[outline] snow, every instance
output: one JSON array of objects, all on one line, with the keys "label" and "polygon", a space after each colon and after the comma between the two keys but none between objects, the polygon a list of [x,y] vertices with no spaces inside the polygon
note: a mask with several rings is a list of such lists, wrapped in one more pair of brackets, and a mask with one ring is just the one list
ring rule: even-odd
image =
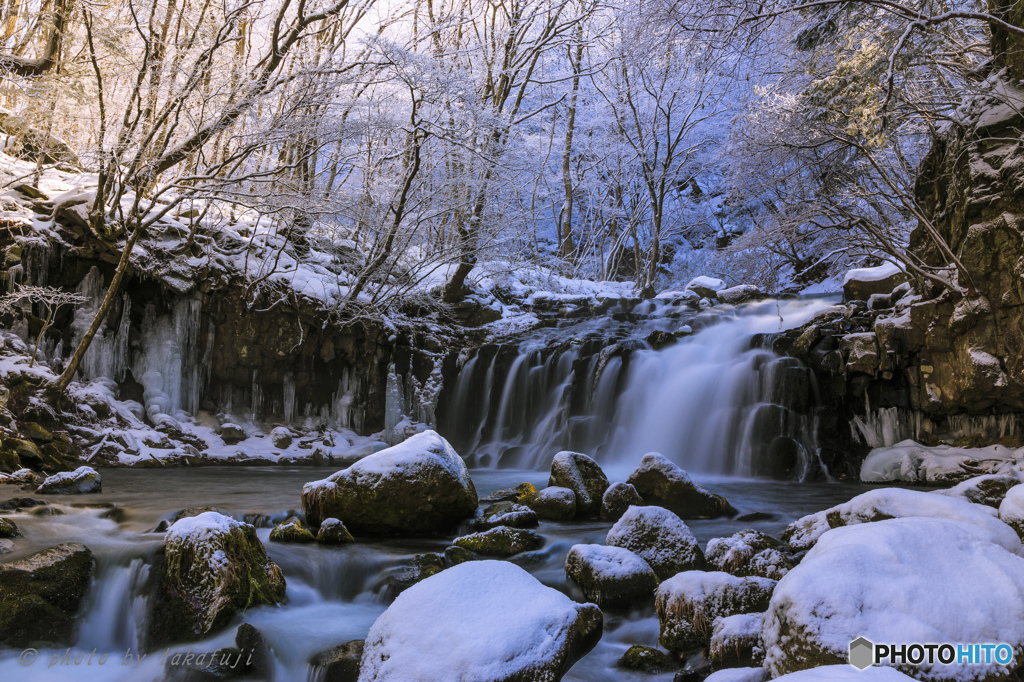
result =
[{"label": "snow", "polygon": [[738,577],[719,571],[704,571],[695,570],[681,572],[661,583],[657,591],[657,600],[672,603],[683,601],[707,606],[703,610],[710,615],[720,609],[737,601],[739,596],[747,593],[752,590],[763,593],[770,593],[775,587],[777,581],[759,577]]},{"label": "snow", "polygon": [[87,493],[97,489],[101,483],[101,478],[96,470],[88,466],[81,466],[70,472],[61,472],[47,477],[37,489],[39,493],[53,492],[57,489],[62,492],[70,492],[73,485],[79,493]]},{"label": "snow", "polygon": [[225,535],[245,525],[235,519],[213,511],[207,511],[196,516],[181,518],[169,527],[165,536],[165,544],[171,544],[177,542],[189,542],[195,544],[203,544],[216,537]]},{"label": "snow", "polygon": [[402,593],[371,627],[366,637],[359,681],[454,680],[488,680],[509,679],[518,674],[539,668],[560,657],[569,632],[583,607],[556,590],[546,587],[520,567],[502,561],[474,561],[458,565],[420,582]]},{"label": "snow", "polygon": [[610,529],[606,537],[606,544],[627,549],[641,557],[661,576],[671,567],[680,567],[676,570],[684,570],[698,558],[701,553],[695,537],[686,524],[674,513],[660,506],[629,506],[625,513]]},{"label": "snow", "polygon": [[843,282],[844,286],[852,281],[880,281],[904,272],[903,268],[896,264],[888,261],[875,267],[852,269],[848,271],[844,277]]},{"label": "snow", "polygon": [[716,292],[725,288],[725,282],[720,279],[707,276],[699,276],[694,278],[686,285],[685,289],[691,290],[700,293],[698,289],[710,290]]},{"label": "snow", "polygon": [[1015,529],[1024,530],[1024,485],[1019,485],[1009,489],[998,509],[998,516],[1003,522],[1008,524]]},{"label": "snow", "polygon": [[[1016,475],[1024,471],[1024,448],[1012,449],[999,444],[981,448],[961,448],[949,445],[925,446],[911,440],[905,440],[888,447],[875,448],[867,456],[861,466],[860,479],[865,482],[883,482],[890,481],[938,483],[958,481],[975,473],[983,473]],[[969,474],[964,465],[974,470]]]},{"label": "snow", "polygon": [[750,613],[748,614],[738,614],[716,618],[713,622],[712,629],[712,648],[714,648],[716,640],[726,641],[732,639],[757,636],[762,628],[764,613]]},{"label": "snow", "polygon": [[569,557],[573,557],[589,566],[590,570],[599,580],[608,579],[623,579],[641,573],[650,573],[651,569],[648,563],[632,551],[621,547],[591,544],[578,544],[572,546],[569,552]]},{"label": "snow", "polygon": [[762,668],[733,668],[716,671],[706,678],[704,682],[766,682],[768,679],[767,672]]},{"label": "snow", "polygon": [[411,437],[404,442],[368,456],[360,460],[347,469],[328,477],[327,481],[335,481],[342,476],[358,478],[362,475],[386,475],[421,464],[425,457],[429,457],[465,487],[471,485],[470,476],[464,462],[447,441],[433,430],[428,430]]},{"label": "snow", "polygon": [[795,549],[803,549],[814,545],[830,528],[828,517],[833,514],[845,526],[871,523],[893,518],[926,517],[952,520],[963,524],[981,539],[1000,546],[1010,552],[1021,552],[1021,541],[1006,524],[993,517],[994,509],[957,498],[898,488],[884,488],[867,492],[854,498],[848,502],[802,518],[789,525],[785,537]]},{"label": "snow", "polygon": [[[946,518],[913,517],[892,519],[834,529],[824,534],[802,561],[779,582],[772,597],[762,633],[766,655],[765,667],[774,675],[800,664],[802,650],[846,660],[849,642],[860,636],[882,643],[1007,642],[1018,652],[1024,647],[1024,559],[1006,549],[972,523]],[[967,680],[997,672],[996,666],[921,666],[914,675],[921,680]]]}]

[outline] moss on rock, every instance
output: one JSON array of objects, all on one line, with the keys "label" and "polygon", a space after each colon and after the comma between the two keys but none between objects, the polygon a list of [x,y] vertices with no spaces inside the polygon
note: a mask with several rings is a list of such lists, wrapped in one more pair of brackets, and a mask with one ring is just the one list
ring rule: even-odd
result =
[{"label": "moss on rock", "polygon": [[481,555],[490,556],[508,557],[526,551],[536,550],[543,546],[544,540],[542,536],[530,530],[510,528],[502,526],[487,531],[464,536],[454,539],[453,544]]},{"label": "moss on rock", "polygon": [[312,543],[317,541],[316,537],[308,530],[302,526],[301,521],[297,518],[293,518],[278,525],[272,530],[269,537],[270,541],[279,542],[306,543]]}]

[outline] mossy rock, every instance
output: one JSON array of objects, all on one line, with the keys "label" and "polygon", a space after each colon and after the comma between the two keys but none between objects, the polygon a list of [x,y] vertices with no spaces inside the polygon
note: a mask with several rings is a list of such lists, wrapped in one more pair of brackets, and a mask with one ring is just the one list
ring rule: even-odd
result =
[{"label": "mossy rock", "polygon": [[151,646],[177,641],[195,641],[223,627],[237,613],[253,606],[278,604],[285,598],[286,584],[281,568],[269,558],[253,527],[215,512],[206,512],[196,517],[183,519],[171,526],[164,538],[164,561],[157,571],[158,593],[152,603],[149,642]]},{"label": "mossy rock", "polygon": [[351,543],[355,541],[352,535],[340,520],[333,518],[328,518],[322,522],[315,539],[319,544],[336,545]]},{"label": "mossy rock", "polygon": [[176,513],[170,523],[172,524],[181,519],[199,516],[201,514],[207,512],[213,512],[220,513],[220,510],[215,507],[209,506],[189,506]]},{"label": "mossy rock", "polygon": [[527,497],[537,492],[536,487],[532,484],[528,482],[524,482],[513,488],[500,489],[483,499],[484,502],[517,502],[521,503]]},{"label": "mossy rock", "polygon": [[89,587],[93,569],[92,553],[86,546],[76,543],[65,543],[0,566],[0,641],[12,646],[23,646],[35,642],[69,643],[74,635],[75,615]]},{"label": "mossy rock", "polygon": [[453,544],[480,555],[489,556],[508,557],[526,551],[531,551],[542,548],[545,539],[540,535],[530,530],[510,528],[502,526],[487,531],[464,536],[454,539]]},{"label": "mossy rock", "polygon": [[19,429],[22,435],[36,443],[48,443],[54,440],[53,434],[47,429],[35,422],[28,422],[20,425]]},{"label": "mossy rock", "polygon": [[618,661],[618,665],[625,669],[652,674],[666,673],[679,669],[679,662],[669,654],[655,648],[639,645],[632,645]]},{"label": "mossy rock", "polygon": [[13,449],[7,448],[0,448],[0,472],[7,473],[12,473],[22,468],[22,464],[19,455]]},{"label": "mossy rock", "polygon": [[276,526],[271,532],[269,537],[270,541],[277,542],[306,543],[312,543],[317,541],[316,537],[308,530],[302,526],[301,522],[298,518],[294,518]]},{"label": "mossy rock", "polygon": [[518,528],[533,528],[539,525],[538,514],[525,505],[513,502],[503,501],[491,505],[484,510],[482,518],[475,523],[477,527],[484,530],[502,526],[506,526]]},{"label": "mossy rock", "polygon": [[16,524],[9,519],[0,517],[0,538],[12,538],[20,536],[20,532]]}]

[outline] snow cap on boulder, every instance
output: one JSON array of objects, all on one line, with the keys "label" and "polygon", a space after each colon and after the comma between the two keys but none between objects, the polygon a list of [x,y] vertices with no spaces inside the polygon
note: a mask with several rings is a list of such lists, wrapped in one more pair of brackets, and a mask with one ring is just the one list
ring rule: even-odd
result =
[{"label": "snow cap on boulder", "polygon": [[365,535],[422,534],[450,529],[462,519],[472,515],[477,509],[478,500],[475,488],[464,462],[447,441],[434,431],[426,431],[412,437],[400,444],[367,456],[346,469],[336,473],[324,480],[307,483],[303,488],[302,505],[310,526],[318,526],[322,520],[331,517],[340,519],[352,533]]},{"label": "snow cap on boulder", "polygon": [[47,477],[44,481],[35,491],[40,494],[70,494],[99,493],[102,489],[102,479],[99,473],[90,467],[82,466],[71,472],[63,472]]}]

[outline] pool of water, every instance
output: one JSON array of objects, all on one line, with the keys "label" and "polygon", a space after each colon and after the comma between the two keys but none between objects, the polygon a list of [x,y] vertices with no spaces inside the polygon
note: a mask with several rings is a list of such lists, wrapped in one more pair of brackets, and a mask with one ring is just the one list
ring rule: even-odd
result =
[{"label": "pool of water", "polygon": [[[278,681],[307,679],[309,656],[343,642],[364,637],[375,619],[387,606],[381,594],[382,575],[414,554],[445,549],[452,538],[370,540],[339,547],[268,543],[270,528],[257,529],[270,555],[282,568],[288,583],[287,601],[282,607],[260,607],[239,615],[228,629],[203,641],[148,653],[141,662],[124,658],[138,653],[138,629],[144,621],[146,595],[140,591],[148,572],[147,558],[162,544],[163,534],[150,531],[186,506],[207,505],[240,519],[256,514],[278,521],[299,509],[302,484],[330,475],[330,468],[210,468],[149,470],[103,469],[103,494],[70,497],[34,495],[10,486],[0,487],[0,503],[12,497],[27,496],[51,500],[67,513],[57,516],[10,515],[23,532],[5,561],[63,542],[82,542],[94,552],[97,565],[76,644],[70,651],[40,650],[31,666],[17,659],[22,650],[0,649],[0,680],[162,680],[162,658],[178,651],[208,652],[232,644],[236,625],[246,621],[260,629],[274,650]],[[754,528],[777,537],[790,521],[847,500],[871,488],[861,484],[780,482],[707,477],[700,482],[726,497],[742,513],[763,512],[772,515],[766,520],[747,522],[729,519],[687,521],[703,547],[710,538],[727,536],[743,528]],[[658,624],[652,607],[631,612],[606,613],[604,635],[597,647],[573,667],[564,680],[672,679],[672,675],[634,675],[615,667],[615,662],[631,644],[657,645]],[[543,549],[513,558],[542,582],[583,601],[564,575],[564,557],[575,543],[603,543],[611,522],[590,521],[565,523],[543,522],[537,530],[547,539]],[[503,470],[472,470],[472,476],[480,497],[527,480],[540,488],[547,484],[547,472]],[[623,480],[629,471],[608,470],[610,480]],[[107,503],[121,508],[116,521],[108,517]]]}]

